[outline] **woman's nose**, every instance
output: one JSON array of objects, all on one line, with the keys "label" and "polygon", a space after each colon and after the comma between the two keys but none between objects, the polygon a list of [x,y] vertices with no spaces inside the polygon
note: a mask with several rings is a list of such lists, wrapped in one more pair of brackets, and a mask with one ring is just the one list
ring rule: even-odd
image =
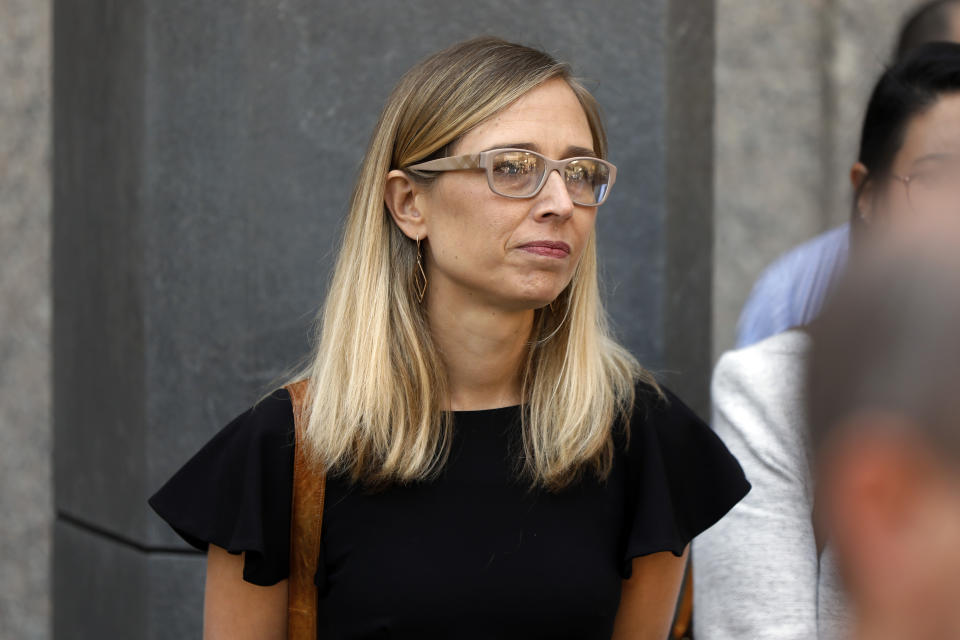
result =
[{"label": "woman's nose", "polygon": [[537,205],[536,218],[541,219],[556,217],[564,219],[569,218],[573,213],[575,206],[567,189],[566,184],[558,170],[553,170],[548,176],[545,183],[537,197]]}]

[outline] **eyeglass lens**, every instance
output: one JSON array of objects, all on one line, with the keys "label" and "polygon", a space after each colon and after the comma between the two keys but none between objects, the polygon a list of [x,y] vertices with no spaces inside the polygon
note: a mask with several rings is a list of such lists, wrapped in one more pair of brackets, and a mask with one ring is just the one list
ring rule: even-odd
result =
[{"label": "eyeglass lens", "polygon": [[960,165],[945,163],[914,175],[908,184],[908,197],[912,209],[919,214],[933,214],[954,215],[960,213]]},{"label": "eyeglass lens", "polygon": [[[517,197],[526,197],[534,195],[543,178],[546,166],[541,156],[530,152],[518,151],[506,151],[496,154],[491,162],[490,176],[491,186],[495,192],[501,195]],[[572,159],[563,168],[563,178],[572,201],[577,204],[586,205],[594,205],[602,201],[609,185],[610,172],[608,167],[600,161],[588,158]]]}]

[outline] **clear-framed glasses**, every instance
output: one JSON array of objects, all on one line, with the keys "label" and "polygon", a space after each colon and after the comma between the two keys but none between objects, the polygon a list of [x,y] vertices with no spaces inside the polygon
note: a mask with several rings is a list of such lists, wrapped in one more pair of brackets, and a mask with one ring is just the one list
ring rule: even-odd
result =
[{"label": "clear-framed glasses", "polygon": [[595,157],[576,157],[559,160],[553,160],[530,150],[510,148],[503,148],[472,154],[441,158],[408,166],[407,170],[428,171],[485,170],[489,187],[496,194],[510,198],[531,198],[538,194],[552,172],[557,171],[563,179],[571,199],[575,204],[583,206],[598,206],[606,200],[616,179],[616,167],[611,163]]},{"label": "clear-framed glasses", "polygon": [[930,214],[937,215],[960,215],[960,163],[939,163],[935,166],[929,167],[907,176],[892,175],[893,178],[904,184],[907,192],[907,199],[911,209],[915,214],[922,215]]}]

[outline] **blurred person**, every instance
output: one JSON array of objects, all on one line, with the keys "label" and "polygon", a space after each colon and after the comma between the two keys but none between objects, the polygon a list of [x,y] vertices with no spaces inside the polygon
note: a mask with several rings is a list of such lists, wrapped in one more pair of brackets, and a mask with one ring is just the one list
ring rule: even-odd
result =
[{"label": "blurred person", "polygon": [[858,264],[838,283],[838,291],[812,326],[807,399],[821,526],[832,545],[855,618],[851,637],[857,640],[939,640],[960,638],[960,427],[960,227],[960,201],[953,220],[912,235],[907,242],[897,242]]},{"label": "blurred person", "polygon": [[[831,285],[847,263],[850,240],[850,225],[846,223],[801,244],[785,253],[766,268],[757,279],[741,312],[737,327],[736,349],[745,347],[788,329],[808,324],[820,311]],[[960,0],[937,0],[921,4],[904,22],[896,43],[894,59],[899,60],[916,47],[929,42],[944,41],[960,42]]]},{"label": "blurred person", "polygon": [[[413,67],[393,91],[374,130],[356,186],[311,361],[291,382],[306,386],[306,446],[317,474],[327,473],[318,571],[318,638],[664,638],[670,625],[691,539],[721,517],[750,489],[739,466],[712,431],[610,336],[599,295],[595,219],[615,183],[616,168],[606,160],[608,145],[597,103],[565,66],[540,50],[482,37],[444,49]],[[286,638],[294,419],[290,388],[279,389],[230,423],[151,498],[151,506],[192,545],[208,550],[204,622],[205,638]]]},{"label": "blurred person", "polygon": [[[848,620],[830,546],[816,525],[810,444],[805,424],[803,375],[810,338],[804,329],[794,329],[779,334],[750,347],[723,355],[716,368],[712,386],[714,429],[742,464],[754,489],[722,521],[698,538],[694,546],[694,629],[699,640],[722,640],[746,638],[799,639],[842,637]],[[858,157],[849,174],[854,192],[851,218],[853,261],[859,250],[888,235],[903,232],[945,211],[955,213],[960,199],[960,43],[930,43],[916,49],[882,74],[867,105]]]}]

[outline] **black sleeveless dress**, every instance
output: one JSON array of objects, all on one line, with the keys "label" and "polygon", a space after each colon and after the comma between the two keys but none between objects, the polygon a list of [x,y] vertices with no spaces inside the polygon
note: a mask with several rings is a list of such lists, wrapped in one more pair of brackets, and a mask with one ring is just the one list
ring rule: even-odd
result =
[{"label": "black sleeveless dress", "polygon": [[[543,638],[610,639],[623,579],[630,576],[632,558],[666,550],[680,556],[691,539],[717,521],[750,490],[741,467],[711,430],[668,390],[666,401],[640,386],[627,440],[622,425],[615,429],[616,454],[613,469],[605,483],[588,476],[560,493],[533,490],[516,476],[521,407],[455,412],[451,457],[438,479],[371,492],[336,477],[328,478],[318,575],[318,637],[325,639],[412,638]],[[287,578],[293,455],[293,418],[289,395],[281,389],[231,422],[189,461],[150,500],[150,506],[190,544],[204,550],[210,542],[235,553],[246,552],[244,580],[267,586]]]}]

